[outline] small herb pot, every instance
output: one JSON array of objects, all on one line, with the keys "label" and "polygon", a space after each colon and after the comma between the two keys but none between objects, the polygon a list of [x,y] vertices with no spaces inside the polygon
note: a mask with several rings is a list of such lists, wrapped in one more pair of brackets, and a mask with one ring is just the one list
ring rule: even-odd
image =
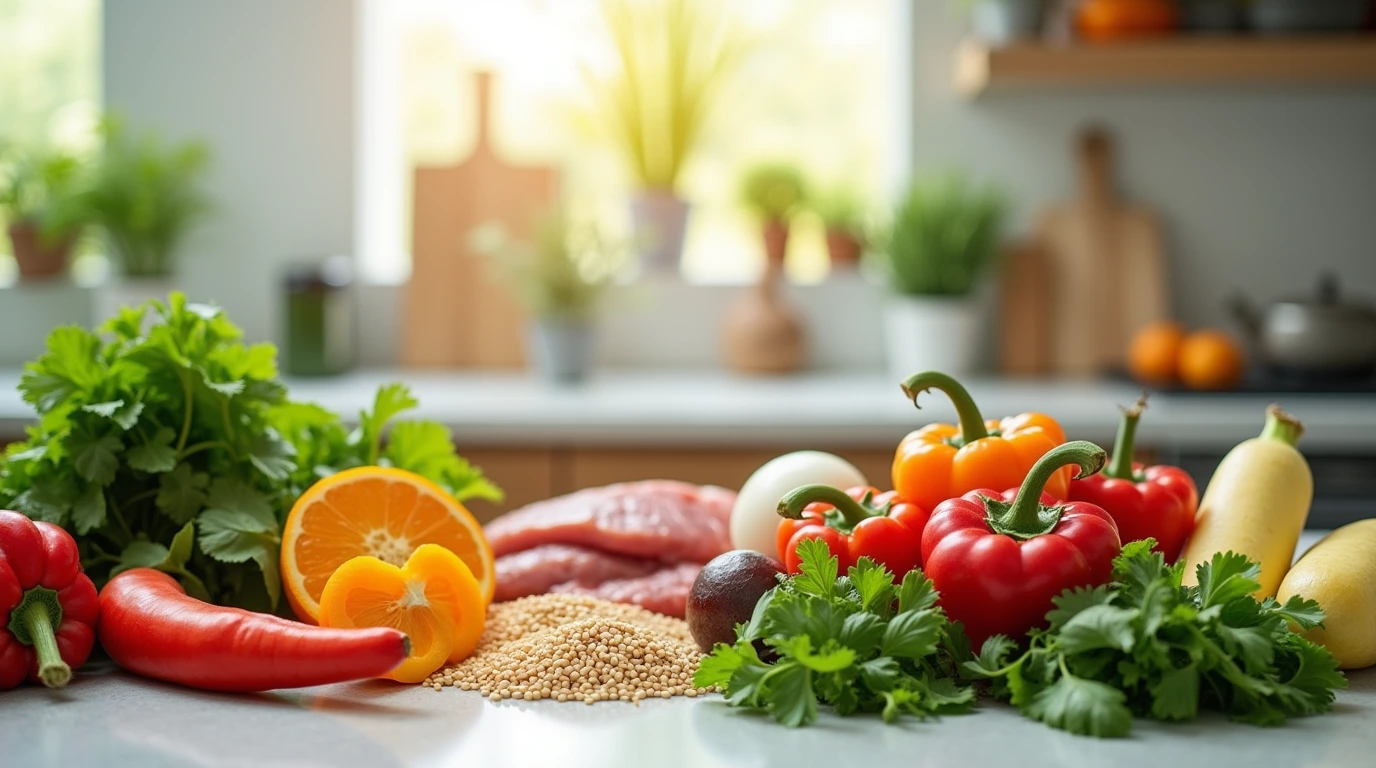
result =
[{"label": "small herb pot", "polygon": [[971,10],[972,23],[974,35],[983,42],[993,45],[1002,45],[1018,40],[1031,39],[1037,37],[1045,6],[1044,0],[976,0]]},{"label": "small herb pot", "polygon": [[575,384],[586,379],[593,365],[596,335],[594,325],[589,321],[542,318],[531,322],[527,330],[527,345],[532,366],[537,376],[548,383],[559,385]]}]

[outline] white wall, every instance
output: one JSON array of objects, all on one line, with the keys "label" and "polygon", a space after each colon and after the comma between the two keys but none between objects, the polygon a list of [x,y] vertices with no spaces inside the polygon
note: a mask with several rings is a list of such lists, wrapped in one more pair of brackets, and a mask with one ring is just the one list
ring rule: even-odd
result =
[{"label": "white wall", "polygon": [[107,107],[124,115],[130,124],[157,128],[168,138],[204,137],[215,151],[208,187],[217,204],[213,217],[186,245],[180,280],[195,297],[219,301],[252,339],[279,338],[279,275],[284,264],[304,256],[353,252],[354,181],[354,2],[345,0],[106,0],[104,14],[104,94]]},{"label": "white wall", "polygon": [[1110,125],[1117,137],[1122,194],[1155,207],[1166,223],[1174,266],[1174,303],[1180,318],[1192,323],[1224,322],[1223,297],[1237,289],[1261,299],[1310,289],[1319,270],[1333,269],[1349,289],[1376,299],[1376,87],[1134,89],[1116,92],[1077,90],[992,94],[972,103],[961,100],[952,90],[953,51],[966,27],[952,0],[914,0],[913,47],[914,85],[914,164],[919,170],[963,166],[1004,182],[1018,204],[1019,226],[1026,227],[1037,207],[1073,194],[1075,180],[1070,143],[1078,126],[1090,119]]}]

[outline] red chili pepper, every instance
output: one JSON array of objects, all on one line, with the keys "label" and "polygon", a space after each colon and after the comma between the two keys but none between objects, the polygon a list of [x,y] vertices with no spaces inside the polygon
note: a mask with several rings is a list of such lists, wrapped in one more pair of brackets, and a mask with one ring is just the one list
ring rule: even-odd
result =
[{"label": "red chili pepper", "polygon": [[178,582],[166,573],[146,568],[135,568],[115,576],[100,593],[101,620],[99,636],[103,647],[121,667],[144,676],[206,690],[244,692],[311,686],[374,677],[391,671],[409,656],[410,640],[405,634],[393,628],[329,629],[293,622],[279,617],[209,604],[188,596]]},{"label": "red chili pepper", "polygon": [[856,564],[860,557],[868,557],[889,569],[899,581],[909,571],[921,566],[921,536],[929,515],[921,507],[898,498],[895,492],[880,493],[873,487],[854,487],[845,492],[826,485],[808,485],[793,490],[779,502],[778,511],[782,518],[776,536],[779,555],[789,573],[796,574],[801,569],[797,549],[799,543],[808,539],[820,539],[839,560],[841,572]]},{"label": "red chili pepper", "polygon": [[0,691],[16,687],[26,679],[52,687],[61,687],[71,679],[72,669],[80,666],[89,656],[93,646],[98,615],[97,593],[92,581],[82,572],[77,544],[61,527],[45,522],[35,522],[17,512],[0,509]]},{"label": "red chili pepper", "polygon": [[1022,486],[1002,493],[992,490],[976,490],[941,503],[934,511],[921,539],[925,572],[940,594],[940,603],[951,619],[961,621],[975,649],[989,637],[999,633],[1019,641],[1028,630],[1044,623],[1045,614],[1053,608],[1052,598],[1068,588],[1106,584],[1111,576],[1113,558],[1122,550],[1116,526],[1105,510],[1084,502],[1059,502],[1042,491],[1048,479],[1061,467],[1077,463],[1083,476],[1101,469],[1107,454],[1092,442],[1074,441],[1051,450],[1034,464]]},{"label": "red chili pepper", "polygon": [[1132,406],[1124,409],[1111,461],[1100,473],[1074,480],[1070,488],[1069,499],[1094,504],[1104,509],[1116,522],[1123,543],[1152,537],[1157,541],[1154,550],[1162,553],[1168,562],[1175,562],[1194,528],[1199,499],[1197,488],[1192,478],[1181,468],[1163,465],[1146,467],[1132,461],[1136,426],[1146,406],[1146,394]]}]

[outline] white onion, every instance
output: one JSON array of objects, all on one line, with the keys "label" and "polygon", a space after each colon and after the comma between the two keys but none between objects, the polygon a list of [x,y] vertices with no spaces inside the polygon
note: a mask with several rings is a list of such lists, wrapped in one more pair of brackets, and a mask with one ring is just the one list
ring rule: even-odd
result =
[{"label": "white onion", "polygon": [[778,501],[790,491],[803,485],[824,484],[843,489],[869,484],[862,473],[848,461],[832,454],[818,451],[798,451],[774,458],[757,469],[741,488],[731,514],[730,533],[733,546],[738,549],[751,549],[778,559],[776,533],[780,519],[777,510]]}]

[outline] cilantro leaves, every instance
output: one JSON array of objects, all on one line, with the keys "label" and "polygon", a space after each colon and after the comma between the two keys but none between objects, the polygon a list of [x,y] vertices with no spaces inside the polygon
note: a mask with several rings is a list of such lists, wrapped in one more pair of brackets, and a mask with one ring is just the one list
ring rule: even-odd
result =
[{"label": "cilantro leaves", "polygon": [[1032,631],[1029,649],[1014,659],[1015,643],[1002,635],[990,638],[977,658],[965,661],[961,669],[968,677],[993,679],[992,693],[1008,700],[1029,717],[1075,733],[1107,737],[1127,735],[1134,715],[1170,721],[1193,719],[1201,708],[1218,709],[1234,720],[1267,725],[1331,709],[1335,690],[1347,686],[1329,652],[1290,630],[1290,621],[1304,629],[1320,625],[1324,615],[1315,602],[1293,597],[1283,606],[1273,599],[1256,600],[1258,565],[1235,553],[1220,553],[1197,569],[1199,587],[1181,587],[1182,566],[1168,566],[1146,541],[1129,543],[1115,562],[1113,584],[1101,588],[1068,590],[1055,600],[1056,608],[1047,615],[1049,629]]},{"label": "cilantro leaves", "polygon": [[273,346],[242,344],[240,330],[216,307],[189,303],[180,293],[167,300],[123,310],[96,333],[76,326],[56,328],[48,338],[47,351],[24,369],[19,393],[40,415],[26,442],[10,446],[0,460],[0,505],[68,528],[76,533],[84,567],[98,583],[130,567],[153,567],[176,576],[193,596],[257,610],[274,609],[280,596],[279,556],[282,521],[294,500],[319,478],[348,467],[378,463],[410,469],[446,487],[458,498],[500,498],[501,492],[458,455],[445,427],[421,420],[391,424],[395,416],[418,405],[405,385],[382,386],[371,409],[360,414],[360,429],[352,436],[337,415],[316,406],[289,401],[278,377]]},{"label": "cilantro leaves", "polygon": [[[887,723],[904,714],[920,717],[968,711],[975,700],[972,688],[957,686],[948,643],[964,634],[935,606],[936,592],[921,572],[908,572],[901,585],[894,586],[892,573],[865,557],[840,577],[839,562],[820,541],[804,541],[799,548],[801,571],[762,597],[750,622],[737,627],[738,640],[734,645],[720,644],[701,662],[694,684],[720,687],[730,705],[767,710],[779,723],[795,728],[815,721],[820,704],[830,704],[838,714],[879,713]],[[773,661],[762,660],[756,640],[773,651]]]}]

